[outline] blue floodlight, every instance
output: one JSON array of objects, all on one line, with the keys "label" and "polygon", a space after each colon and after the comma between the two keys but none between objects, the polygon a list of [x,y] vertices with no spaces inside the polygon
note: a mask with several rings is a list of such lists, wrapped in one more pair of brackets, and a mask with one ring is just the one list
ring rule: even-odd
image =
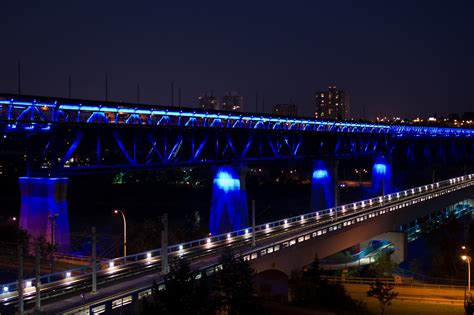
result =
[{"label": "blue floodlight", "polygon": [[222,234],[227,232],[241,229],[248,226],[248,211],[247,198],[245,189],[245,185],[240,183],[241,171],[238,167],[221,166],[215,168],[213,183],[213,187],[211,205],[211,210],[209,224],[209,231],[214,235]]},{"label": "blue floodlight", "polygon": [[328,171],[324,169],[318,169],[313,171],[313,179],[321,179],[326,178],[330,175],[328,175]]},{"label": "blue floodlight", "polygon": [[373,171],[377,174],[384,175],[387,173],[387,166],[386,164],[376,163],[375,163],[373,167]]},{"label": "blue floodlight", "polygon": [[217,174],[215,180],[214,178],[214,183],[221,189],[226,193],[230,191],[237,190],[241,189],[240,188],[240,180],[238,179],[233,178],[231,174],[229,172],[225,171],[219,171]]}]

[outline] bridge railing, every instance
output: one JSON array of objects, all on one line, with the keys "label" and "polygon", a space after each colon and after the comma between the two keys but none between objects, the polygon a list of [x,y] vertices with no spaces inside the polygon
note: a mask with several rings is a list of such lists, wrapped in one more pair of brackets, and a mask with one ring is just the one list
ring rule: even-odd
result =
[{"label": "bridge railing", "polygon": [[[411,277],[382,277],[377,279],[383,283],[396,286],[409,287],[424,288],[428,288],[444,290],[460,290],[464,291],[465,285],[455,282],[452,284],[445,284],[433,283],[417,282]],[[329,281],[338,283],[347,284],[364,284],[369,285],[375,282],[377,278],[365,277],[356,277],[334,276],[322,276],[321,278]],[[448,281],[453,281],[452,279],[444,279]]]},{"label": "bridge railing", "polygon": [[[458,186],[462,183],[469,182],[459,188],[473,184],[474,174],[458,177],[428,185],[425,185],[410,189],[337,207],[296,216],[267,223],[256,226],[255,232],[271,233],[275,228],[290,229],[294,223],[300,224],[313,223],[327,223],[327,227],[307,235],[308,239],[322,235],[373,217],[433,198],[438,190],[441,195],[452,191],[450,187]],[[250,242],[253,229],[249,227],[241,230],[174,245],[168,246],[168,253],[182,256],[186,256],[186,250],[201,247],[207,250],[218,244],[226,243],[231,244],[238,240],[244,240]],[[161,257],[161,248],[125,256],[103,261],[98,264],[98,270],[109,271],[130,264],[143,261],[152,263]],[[46,284],[58,281],[67,281],[75,276],[83,275],[92,273],[91,266],[85,266],[41,276],[41,284]],[[276,251],[283,247],[287,247],[305,240],[307,236],[293,240],[273,243],[264,251],[256,250],[244,255],[244,259],[252,260],[262,255]],[[1,296],[10,294],[17,290],[17,281],[1,285]],[[24,286],[27,288],[35,285],[35,278],[24,279]],[[401,206],[393,205],[407,198],[411,199]],[[346,220],[346,216],[361,213],[359,217]],[[423,197],[428,191],[433,191],[433,195]],[[420,194],[420,198],[412,198]],[[330,221],[320,221],[324,218]],[[388,210],[382,209],[389,206]]]}]

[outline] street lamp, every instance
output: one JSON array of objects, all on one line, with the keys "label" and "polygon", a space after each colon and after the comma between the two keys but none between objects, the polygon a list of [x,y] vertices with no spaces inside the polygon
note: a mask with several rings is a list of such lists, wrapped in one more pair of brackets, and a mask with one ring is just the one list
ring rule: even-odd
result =
[{"label": "street lamp", "polygon": [[471,258],[471,257],[466,255],[462,255],[461,257],[463,261],[466,261],[468,265],[468,290],[469,294],[470,294],[471,274],[470,266]]},{"label": "street lamp", "polygon": [[126,248],[126,219],[124,214],[123,211],[116,209],[115,211],[114,209],[114,214],[116,214],[120,213],[122,215],[123,221],[123,230],[124,228],[123,236],[124,234],[123,243],[123,249],[124,257],[128,256],[127,255]]}]

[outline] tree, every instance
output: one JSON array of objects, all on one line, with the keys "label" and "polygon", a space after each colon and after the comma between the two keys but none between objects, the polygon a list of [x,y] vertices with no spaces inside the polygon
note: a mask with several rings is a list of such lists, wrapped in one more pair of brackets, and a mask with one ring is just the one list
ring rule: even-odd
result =
[{"label": "tree", "polygon": [[470,294],[466,294],[465,296],[464,303],[465,314],[471,315],[469,314],[474,314],[474,301],[471,295]]},{"label": "tree", "polygon": [[223,267],[218,273],[216,277],[215,296],[216,305],[220,311],[231,315],[234,314],[246,314],[253,313],[258,307],[256,296],[252,283],[255,272],[248,261],[244,261],[241,257],[235,258],[233,253],[230,249],[226,249],[223,253],[219,264]]},{"label": "tree", "polygon": [[142,303],[140,312],[143,314],[150,314],[154,313],[165,314],[206,314],[210,313],[208,299],[209,293],[206,289],[196,278],[198,272],[192,270],[188,262],[184,259],[180,258],[173,261],[170,266],[170,271],[165,277],[163,290],[158,290],[158,286],[154,283],[152,289],[152,295],[150,299],[147,299]]},{"label": "tree", "polygon": [[395,263],[391,261],[390,256],[390,255],[386,253],[382,253],[382,254],[378,256],[376,261],[371,265],[370,264],[369,270],[376,276],[384,276],[391,275],[396,265]]},{"label": "tree", "polygon": [[377,299],[381,310],[381,314],[383,315],[385,310],[386,306],[390,306],[393,300],[398,296],[398,292],[392,292],[394,286],[390,284],[381,282],[377,277],[375,282],[370,285],[370,290],[366,292],[368,297],[373,297]]},{"label": "tree", "polygon": [[291,273],[289,284],[290,284],[292,299],[293,303],[303,306],[318,306],[339,311],[344,310],[349,310],[355,314],[366,314],[367,312],[365,304],[359,301],[354,300],[348,295],[344,286],[337,283],[330,283],[321,277],[322,272],[319,266],[319,260],[316,256],[314,261],[306,268],[302,270],[296,270]]}]

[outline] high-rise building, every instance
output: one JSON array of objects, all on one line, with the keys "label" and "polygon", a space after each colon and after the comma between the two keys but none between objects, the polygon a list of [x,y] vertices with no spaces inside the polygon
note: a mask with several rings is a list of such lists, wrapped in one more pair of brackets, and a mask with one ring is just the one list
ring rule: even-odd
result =
[{"label": "high-rise building", "polygon": [[198,107],[201,109],[213,109],[218,110],[219,108],[219,99],[213,95],[212,91],[211,93],[205,93],[198,98]]},{"label": "high-rise building", "polygon": [[294,104],[277,104],[275,105],[274,106],[272,112],[277,115],[287,116],[296,117],[298,112],[297,106]]},{"label": "high-rise building", "polygon": [[236,92],[230,92],[225,94],[222,101],[221,108],[222,109],[228,111],[241,111],[243,107],[243,97]]},{"label": "high-rise building", "polygon": [[328,91],[320,91],[315,94],[315,117],[321,119],[329,119],[346,120],[350,119],[349,108],[349,93],[346,91],[338,89],[335,85],[330,85]]}]

